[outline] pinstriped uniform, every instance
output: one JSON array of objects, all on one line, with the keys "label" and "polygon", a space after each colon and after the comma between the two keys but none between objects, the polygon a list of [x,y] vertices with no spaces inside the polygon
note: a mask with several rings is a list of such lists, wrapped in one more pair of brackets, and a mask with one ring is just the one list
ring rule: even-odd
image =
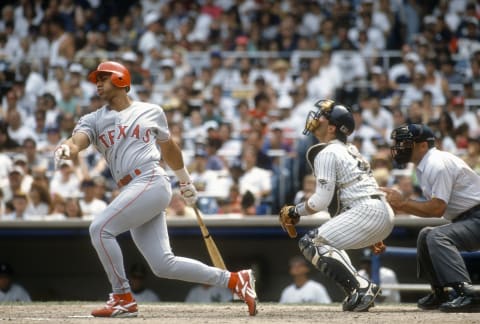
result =
[{"label": "pinstriped uniform", "polygon": [[159,164],[161,154],[155,142],[169,139],[170,135],[166,118],[162,108],[157,105],[135,101],[129,107],[119,112],[109,109],[105,106],[96,111],[82,117],[72,133],[82,132],[87,135],[90,141],[105,158],[115,180],[118,181],[127,175],[132,175],[132,180],[121,188],[119,195],[100,214],[96,215],[90,226],[90,234],[92,242],[112,286],[113,292],[117,294],[129,291],[129,285],[124,268],[122,252],[116,240],[116,236],[129,230],[133,240],[155,274],[160,277],[227,287],[229,272],[209,266],[195,260],[175,256],[171,250],[164,210],[169,204],[172,194],[170,181]]},{"label": "pinstriped uniform", "polygon": [[[340,203],[340,213],[322,225],[318,230],[318,240],[319,240],[340,250],[364,248],[385,239],[393,229],[393,221],[394,213],[379,190],[378,185],[372,175],[369,164],[358,152],[354,145],[345,144],[338,140],[332,140],[321,152],[317,154],[314,160],[314,173],[317,180],[316,191],[320,194],[325,194],[333,196],[336,187]],[[381,199],[373,199],[371,195],[380,195]]]}]

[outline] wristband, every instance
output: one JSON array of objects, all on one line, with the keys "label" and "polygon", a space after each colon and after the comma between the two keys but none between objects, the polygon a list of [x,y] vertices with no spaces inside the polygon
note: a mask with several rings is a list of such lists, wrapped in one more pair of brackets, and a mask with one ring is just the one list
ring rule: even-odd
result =
[{"label": "wristband", "polygon": [[183,169],[173,170],[173,171],[181,183],[190,183],[191,181],[190,175],[185,167],[181,168]]},{"label": "wristband", "polygon": [[309,214],[306,209],[306,202],[301,202],[295,206],[295,210],[298,215],[301,216],[305,216]]}]

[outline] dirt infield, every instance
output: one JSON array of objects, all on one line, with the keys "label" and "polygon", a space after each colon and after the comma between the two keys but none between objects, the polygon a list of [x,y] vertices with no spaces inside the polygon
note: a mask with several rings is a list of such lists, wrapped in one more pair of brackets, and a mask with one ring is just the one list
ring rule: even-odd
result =
[{"label": "dirt infield", "polygon": [[280,305],[276,303],[261,303],[258,308],[259,312],[257,316],[249,317],[244,303],[237,302],[226,304],[207,304],[161,303],[140,305],[140,317],[127,319],[98,319],[89,316],[90,310],[100,304],[83,302],[15,304],[0,304],[0,323],[22,324],[29,323],[95,324],[100,323],[140,323],[144,324],[157,323],[189,324],[202,323],[247,323],[251,324],[260,323],[369,323],[443,323],[480,323],[480,317],[478,313],[447,314],[436,311],[419,311],[414,304],[380,305],[373,308],[367,313],[352,313],[342,312],[340,304],[324,305]]}]

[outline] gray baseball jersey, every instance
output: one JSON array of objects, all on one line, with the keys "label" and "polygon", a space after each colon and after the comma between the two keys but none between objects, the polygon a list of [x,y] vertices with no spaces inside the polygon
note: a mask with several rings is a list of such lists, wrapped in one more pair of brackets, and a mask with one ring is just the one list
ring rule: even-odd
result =
[{"label": "gray baseball jersey", "polygon": [[89,137],[90,141],[105,158],[115,180],[118,181],[124,176],[139,166],[149,163],[158,162],[162,156],[156,145],[156,140],[167,140],[170,135],[165,115],[161,107],[157,105],[140,102],[133,102],[130,107],[119,112],[114,110],[110,110],[105,106],[95,111],[84,116],[80,119],[73,132],[83,132]]},{"label": "gray baseball jersey", "polygon": [[133,240],[156,276],[166,278],[227,287],[230,272],[208,266],[195,260],[174,256],[171,250],[165,216],[165,210],[170,201],[172,193],[170,181],[164,170],[159,165],[161,154],[156,144],[157,140],[167,140],[170,136],[166,118],[162,108],[157,105],[134,101],[131,106],[121,111],[110,110],[105,106],[96,111],[82,117],[72,133],[82,132],[87,135],[90,141],[106,159],[115,180],[119,181],[130,174],[131,180],[121,188],[119,195],[99,214],[95,216],[90,227],[90,234],[93,245],[97,252],[111,284],[114,293],[122,293],[130,291],[124,268],[122,252],[116,240],[116,236],[129,230]]},{"label": "gray baseball jersey", "polygon": [[341,210],[340,214],[325,223],[319,228],[318,233],[328,244],[338,249],[357,249],[372,245],[386,238],[393,228],[394,213],[379,190],[378,185],[371,172],[370,165],[360,154],[354,145],[343,143],[337,140],[332,140],[321,152],[317,154],[314,160],[314,173],[317,179],[316,191],[329,191],[332,195],[336,187]]}]

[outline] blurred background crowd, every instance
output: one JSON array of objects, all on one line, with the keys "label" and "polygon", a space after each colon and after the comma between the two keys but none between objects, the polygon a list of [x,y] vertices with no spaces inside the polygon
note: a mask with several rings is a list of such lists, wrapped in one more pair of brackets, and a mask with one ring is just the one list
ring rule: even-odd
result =
[{"label": "blurred background crowd", "polygon": [[[313,192],[316,184],[304,159],[307,148],[316,142],[314,138],[302,135],[306,116],[318,99],[331,98],[352,107],[357,127],[349,138],[369,160],[380,185],[396,185],[405,195],[421,199],[411,167],[401,168],[390,160],[390,131],[404,122],[427,123],[436,131],[439,148],[458,154],[480,174],[480,1],[462,0],[419,1],[405,0],[319,0],[315,1],[223,0],[178,1],[166,0],[115,1],[111,0],[3,0],[0,7],[0,219],[42,219],[91,218],[108,204],[118,192],[104,160],[92,146],[76,161],[63,163],[56,168],[53,163],[53,151],[61,141],[69,136],[79,118],[103,105],[94,85],[87,82],[86,75],[105,59],[118,60],[130,70],[132,77],[131,98],[160,104],[165,110],[172,135],[182,147],[187,164],[200,195],[199,208],[206,214],[268,215],[277,213],[284,203],[298,203]],[[167,215],[195,217],[175,190]]]}]

